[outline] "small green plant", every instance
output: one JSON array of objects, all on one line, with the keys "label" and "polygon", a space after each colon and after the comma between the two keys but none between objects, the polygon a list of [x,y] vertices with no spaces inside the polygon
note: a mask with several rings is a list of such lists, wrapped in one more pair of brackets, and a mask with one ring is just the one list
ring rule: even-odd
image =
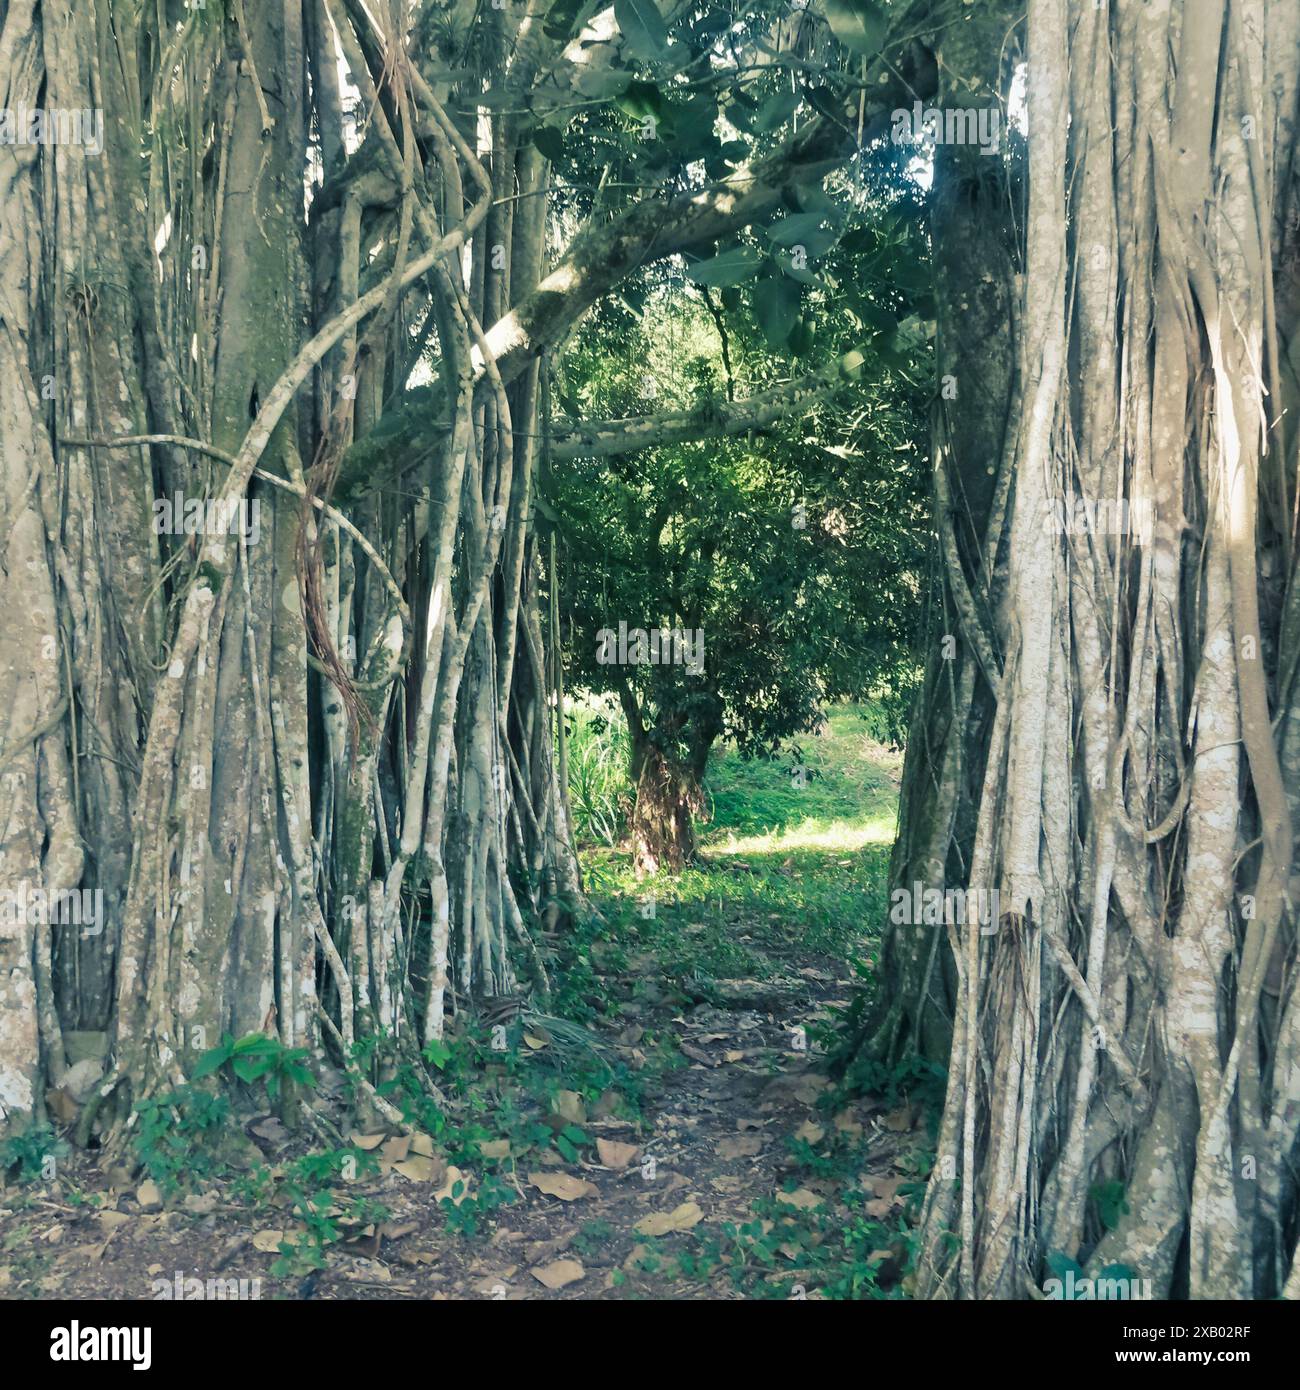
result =
[{"label": "small green plant", "polygon": [[615,1233],[610,1223],[602,1219],[595,1219],[584,1222],[573,1241],[573,1245],[579,1254],[590,1256],[613,1237]]},{"label": "small green plant", "polygon": [[49,1179],[52,1175],[51,1166],[68,1153],[67,1145],[48,1127],[33,1127],[20,1134],[13,1135],[0,1144],[0,1173],[14,1177],[19,1183],[32,1183]]},{"label": "small green plant", "polygon": [[583,703],[574,701],[566,711],[568,787],[578,841],[612,847],[619,842],[626,830],[626,817],[634,792],[629,779],[630,751],[626,725],[619,713],[595,702]]},{"label": "small green plant", "polygon": [[198,1080],[218,1072],[225,1066],[239,1080],[250,1085],[259,1080],[264,1081],[269,1095],[278,1100],[287,1082],[295,1086],[310,1087],[315,1085],[315,1078],[306,1064],[307,1050],[303,1048],[290,1048],[277,1038],[253,1032],[236,1041],[231,1034],[225,1034],[219,1044],[202,1055],[192,1072],[191,1079]]},{"label": "small green plant", "polygon": [[1096,1205],[1098,1217],[1107,1231],[1113,1230],[1118,1226],[1123,1215],[1128,1214],[1129,1208],[1125,1198],[1125,1186],[1122,1181],[1113,1180],[1107,1182],[1093,1185],[1089,1191],[1089,1197]]},{"label": "small green plant", "polygon": [[476,1192],[465,1194],[466,1183],[458,1181],[452,1186],[451,1194],[439,1203],[445,1215],[448,1233],[472,1239],[478,1233],[482,1219],[488,1217],[497,1210],[518,1200],[518,1192],[497,1174],[490,1173],[485,1176]]},{"label": "small green plant", "polygon": [[219,1138],[230,1117],[230,1103],[224,1095],[211,1093],[187,1085],[165,1095],[139,1102],[136,1107],[137,1120],[134,1141],[135,1152],[142,1165],[165,1196],[219,1174],[225,1169]]},{"label": "small green plant", "polygon": [[[304,1225],[303,1239],[282,1241],[279,1246],[280,1255],[271,1265],[271,1273],[278,1278],[300,1277],[325,1266],[325,1250],[361,1227],[380,1224],[391,1214],[383,1205],[364,1197],[342,1203],[328,1186],[309,1193],[295,1181],[288,1184],[294,1210]],[[315,1157],[327,1159],[336,1155],[320,1155]],[[308,1170],[300,1170],[302,1176],[308,1176]]]}]

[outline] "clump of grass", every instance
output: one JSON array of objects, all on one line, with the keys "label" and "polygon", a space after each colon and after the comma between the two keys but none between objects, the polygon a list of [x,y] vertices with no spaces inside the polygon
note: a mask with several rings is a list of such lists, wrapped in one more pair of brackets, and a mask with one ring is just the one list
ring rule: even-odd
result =
[{"label": "clump of grass", "polygon": [[634,791],[629,780],[630,750],[626,726],[618,712],[605,701],[568,701],[565,712],[568,749],[568,789],[578,843],[613,848],[625,834]]}]

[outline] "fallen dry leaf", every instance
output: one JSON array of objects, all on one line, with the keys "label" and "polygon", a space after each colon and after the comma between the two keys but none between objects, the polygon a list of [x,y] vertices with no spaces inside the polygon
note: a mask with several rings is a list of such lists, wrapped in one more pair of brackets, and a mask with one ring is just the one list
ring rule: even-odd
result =
[{"label": "fallen dry leaf", "polygon": [[755,1156],[761,1151],[764,1142],[762,1136],[743,1134],[733,1137],[725,1137],[719,1140],[716,1146],[717,1155],[723,1159],[730,1159]]},{"label": "fallen dry leaf", "polygon": [[383,1160],[390,1164],[395,1164],[406,1159],[410,1150],[411,1142],[410,1136],[396,1136],[385,1141],[381,1150]]},{"label": "fallen dry leaf", "polygon": [[252,1244],[255,1250],[267,1253],[278,1253],[280,1244],[285,1240],[284,1231],[269,1229],[255,1233],[252,1238]]},{"label": "fallen dry leaf", "polygon": [[[412,1155],[404,1160],[392,1163],[392,1169],[410,1181],[427,1182],[436,1180],[440,1175],[439,1169],[440,1165],[432,1158],[421,1155]],[[448,1169],[448,1173],[454,1170]]]},{"label": "fallen dry leaf", "polygon": [[350,1136],[350,1142],[356,1147],[366,1151],[371,1151],[384,1142],[385,1134],[363,1135],[353,1132]]},{"label": "fallen dry leaf", "polygon": [[546,1265],[534,1268],[529,1272],[547,1288],[554,1290],[560,1289],[585,1277],[586,1272],[581,1262],[575,1259],[560,1259]]},{"label": "fallen dry leaf", "polygon": [[905,1178],[898,1175],[883,1176],[879,1175],[866,1175],[861,1180],[862,1186],[872,1192],[875,1197],[886,1199],[894,1199]]},{"label": "fallen dry leaf", "polygon": [[811,1210],[821,1205],[825,1199],[805,1188],[800,1188],[793,1192],[777,1192],[776,1199],[779,1203],[803,1210]]},{"label": "fallen dry leaf", "polygon": [[509,1139],[501,1139],[490,1141],[480,1141],[478,1146],[481,1157],[489,1159],[497,1159],[509,1157],[511,1148]]},{"label": "fallen dry leaf", "polygon": [[473,1285],[474,1291],[486,1297],[501,1300],[507,1296],[508,1287],[504,1280],[509,1276],[504,1273],[488,1275]]},{"label": "fallen dry leaf", "polygon": [[696,1225],[704,1215],[696,1202],[689,1201],[681,1204],[672,1211],[652,1213],[635,1224],[634,1231],[644,1236],[661,1236],[671,1232],[689,1229]]},{"label": "fallen dry leaf", "polygon": [[568,1122],[580,1125],[586,1122],[586,1111],[581,1097],[577,1092],[570,1090],[561,1090],[556,1093],[554,1104],[554,1113]]},{"label": "fallen dry leaf", "polygon": [[606,1167],[620,1171],[626,1168],[635,1158],[638,1152],[638,1146],[598,1137],[596,1143],[599,1160]]},{"label": "fallen dry leaf", "polygon": [[591,1196],[598,1195],[599,1191],[594,1185],[586,1180],[564,1172],[532,1173],[528,1181],[541,1192],[564,1201],[572,1201]]}]

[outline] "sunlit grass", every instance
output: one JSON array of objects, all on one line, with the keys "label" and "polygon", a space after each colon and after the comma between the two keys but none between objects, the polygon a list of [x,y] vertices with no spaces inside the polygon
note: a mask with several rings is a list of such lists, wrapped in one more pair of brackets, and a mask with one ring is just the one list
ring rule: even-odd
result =
[{"label": "sunlit grass", "polygon": [[781,854],[798,850],[820,850],[829,853],[858,851],[868,846],[892,845],[896,823],[893,814],[883,814],[863,821],[849,822],[838,820],[829,824],[814,820],[783,828],[779,831],[741,837],[728,833],[725,839],[710,835],[706,841],[710,849],[727,854],[743,855]]},{"label": "sunlit grass", "polygon": [[858,707],[842,706],[831,711],[821,735],[801,737],[798,749],[769,760],[742,759],[730,748],[719,749],[711,760],[706,786],[710,815],[700,829],[700,862],[684,872],[635,878],[627,846],[590,848],[581,855],[586,887],[605,919],[596,936],[632,961],[647,952],[656,961],[652,976],[661,983],[706,978],[772,978],[791,957],[812,955],[861,960],[872,952],[885,919],[888,856],[894,838],[901,753],[880,746]]}]

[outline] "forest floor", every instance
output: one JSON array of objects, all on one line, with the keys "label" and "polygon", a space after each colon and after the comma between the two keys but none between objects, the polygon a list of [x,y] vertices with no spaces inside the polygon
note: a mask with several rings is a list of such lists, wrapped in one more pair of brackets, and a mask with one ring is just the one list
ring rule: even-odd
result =
[{"label": "forest floor", "polygon": [[341,1077],[322,1077],[319,1095],[348,1117],[337,1147],[305,1141],[280,1122],[259,1083],[232,1110],[192,1093],[140,1117],[133,1161],[98,1164],[52,1134],[5,1155],[9,1182],[0,1192],[0,1297],[422,1299],[903,1297],[911,1220],[931,1157],[925,1119],[935,1077],[879,1077],[875,1097],[851,1096],[829,1078],[824,1064],[859,976],[868,972],[883,912],[901,758],[873,741],[855,709],[840,708],[819,737],[802,739],[802,761],[746,762],[723,750],[710,769],[711,814],[698,870],[636,882],[621,849],[589,851],[583,865],[599,918],[547,946],[563,989],[546,1017],[531,1014],[452,1039],[429,1056],[450,1106],[409,1099],[401,1070],[387,1068],[385,1092],[409,1117],[413,1132],[400,1135],[349,1108]]}]

